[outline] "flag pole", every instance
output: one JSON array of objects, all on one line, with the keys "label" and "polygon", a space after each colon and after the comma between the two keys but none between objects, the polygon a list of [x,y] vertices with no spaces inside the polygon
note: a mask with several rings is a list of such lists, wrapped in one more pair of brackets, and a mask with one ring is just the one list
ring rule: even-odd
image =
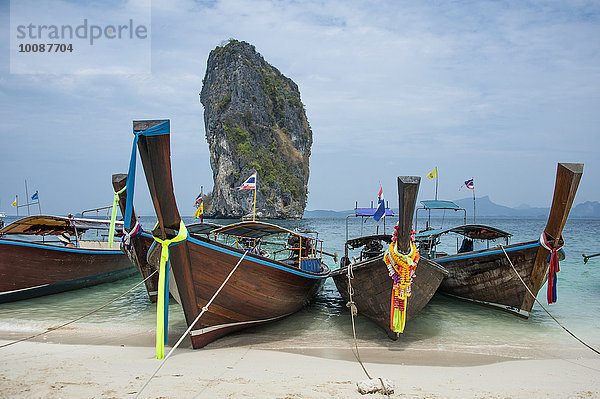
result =
[{"label": "flag pole", "polygon": [[[255,185],[254,190],[254,198],[253,215],[253,221],[255,221],[255,217],[256,203],[256,198],[257,186]],[[255,184],[258,182],[256,181],[255,181]]]},{"label": "flag pole", "polygon": [[38,192],[37,202],[38,204],[39,214],[42,215],[41,206],[39,197],[39,193]]},{"label": "flag pole", "polygon": [[28,189],[27,185],[27,181],[25,178],[25,183],[26,197],[28,216],[30,216],[30,209],[29,204],[30,206],[29,200]]},{"label": "flag pole", "polygon": [[16,215],[17,217],[19,216],[18,209],[19,211],[18,200],[18,195],[16,195],[16,200],[15,198],[16,206]]},{"label": "flag pole", "polygon": [[438,196],[438,185],[439,173],[437,165],[435,169],[436,171],[436,177],[435,194],[435,199],[437,202]]},{"label": "flag pole", "polygon": [[473,186],[473,210],[474,208],[473,215],[473,222],[475,225],[476,221],[476,202],[475,191],[474,187],[475,187],[474,183],[474,179],[472,176]]}]

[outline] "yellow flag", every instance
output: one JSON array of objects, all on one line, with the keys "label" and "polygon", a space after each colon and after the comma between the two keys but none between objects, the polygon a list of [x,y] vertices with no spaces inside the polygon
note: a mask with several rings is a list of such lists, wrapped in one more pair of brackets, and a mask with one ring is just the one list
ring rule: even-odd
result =
[{"label": "yellow flag", "polygon": [[17,205],[17,201],[18,197],[16,197],[14,201],[11,205],[12,207],[16,207]]},{"label": "yellow flag", "polygon": [[427,178],[430,179],[432,179],[437,177],[437,167],[429,173],[427,174]]},{"label": "yellow flag", "polygon": [[203,215],[203,202],[201,202],[194,215],[195,218],[198,218]]}]

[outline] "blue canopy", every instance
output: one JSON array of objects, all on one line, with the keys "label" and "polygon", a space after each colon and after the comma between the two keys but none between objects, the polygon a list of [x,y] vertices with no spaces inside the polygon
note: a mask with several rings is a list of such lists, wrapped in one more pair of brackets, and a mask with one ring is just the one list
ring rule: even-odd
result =
[{"label": "blue canopy", "polygon": [[443,229],[435,229],[422,231],[415,235],[415,238],[432,238],[447,233],[454,233],[462,235],[472,239],[490,240],[494,240],[499,238],[510,237],[511,234],[502,230],[490,226],[482,225],[471,224]]},{"label": "blue canopy", "polygon": [[459,210],[463,210],[460,206],[453,202],[448,200],[423,200],[425,201],[421,201],[425,209],[440,209]]},{"label": "blue canopy", "polygon": [[[355,216],[365,216],[369,217],[374,216],[375,212],[376,212],[377,208],[355,208]],[[394,216],[393,212],[390,208],[386,208],[385,211],[385,216]]]}]

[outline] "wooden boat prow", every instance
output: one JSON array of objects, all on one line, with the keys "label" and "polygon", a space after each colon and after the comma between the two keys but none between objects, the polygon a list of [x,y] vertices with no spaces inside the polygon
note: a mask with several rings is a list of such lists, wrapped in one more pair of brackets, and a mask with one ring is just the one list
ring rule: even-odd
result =
[{"label": "wooden boat prow", "polygon": [[[349,301],[348,273],[350,268],[352,290],[353,294],[352,299],[358,309],[358,313],[367,317],[383,328],[389,337],[394,340],[398,339],[398,334],[390,329],[392,281],[382,255],[380,255],[343,266],[332,272],[332,277],[340,294],[345,301]],[[443,267],[428,259],[421,257],[418,262],[412,286],[412,294],[408,300],[406,319],[408,321],[417,315],[430,301],[443,279],[448,273]],[[398,236],[397,242],[401,250],[405,253],[409,252],[413,213],[415,208],[420,178],[413,176],[400,176],[398,180],[399,215]]]},{"label": "wooden boat prow", "polygon": [[[248,252],[207,238],[189,235],[185,240],[170,246],[170,267],[176,281],[187,325],[192,327],[191,340],[193,348],[199,348],[224,335],[247,327],[280,319],[300,310],[312,299],[329,275],[329,269],[321,263],[319,272],[311,272],[293,265]],[[139,153],[158,220],[158,226],[152,234],[164,240],[175,237],[180,227],[181,219],[174,196],[171,172],[170,149],[170,135],[166,133],[149,136],[140,134],[137,140]],[[167,121],[133,121],[134,132],[142,132]],[[196,319],[239,261],[241,263],[200,319],[193,325]]]},{"label": "wooden boat prow", "polygon": [[[583,172],[584,165],[581,163],[558,163],[557,168],[555,187],[552,203],[547,223],[544,230],[548,237],[552,239],[551,246],[557,247],[570,212]],[[531,273],[528,285],[529,289],[535,294],[537,294],[546,280],[548,269],[547,259],[549,254],[548,250],[540,246],[537,252],[533,269]],[[526,294],[520,309],[525,309],[529,312],[533,306],[535,299],[530,295]]]}]

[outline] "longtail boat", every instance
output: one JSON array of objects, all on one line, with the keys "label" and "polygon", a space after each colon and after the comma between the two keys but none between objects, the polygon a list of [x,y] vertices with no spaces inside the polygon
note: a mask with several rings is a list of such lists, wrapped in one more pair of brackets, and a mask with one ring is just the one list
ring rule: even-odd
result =
[{"label": "longtail boat", "polygon": [[[131,207],[135,169],[135,152],[136,146],[139,151],[149,189],[158,220],[158,226],[152,234],[161,241],[174,240],[168,248],[169,265],[176,282],[186,321],[191,330],[191,341],[193,348],[201,348],[219,337],[237,330],[280,319],[299,311],[313,298],[329,274],[329,269],[321,260],[317,245],[320,241],[313,235],[297,232],[266,223],[250,221],[238,223],[213,231],[212,238],[189,234],[181,219],[174,196],[171,173],[169,120],[153,121],[134,121],[133,128],[135,136],[127,188],[128,193],[127,206]],[[291,255],[280,260],[276,259],[276,250],[270,255],[259,249],[261,238],[272,237],[277,234],[282,234],[297,238],[298,247],[286,249]],[[234,242],[227,244],[218,239],[216,235],[234,237]],[[159,313],[161,297],[159,292]],[[213,302],[208,303],[216,293]]]},{"label": "longtail boat", "polygon": [[[440,291],[452,296],[505,310],[526,318],[530,315],[537,294],[548,278],[548,301],[552,304],[556,299],[556,289],[555,278],[558,267],[559,249],[563,246],[562,232],[570,211],[583,171],[583,164],[569,163],[558,163],[555,187],[551,209],[546,226],[539,240],[508,245],[510,234],[494,227],[478,224],[467,224],[445,229],[432,229],[428,224],[426,229],[416,235],[421,255],[429,257],[447,269],[450,274],[441,284]],[[441,238],[450,233],[458,234],[463,240],[457,240],[457,254],[451,254],[438,250]],[[422,201],[424,210],[447,209],[464,210],[450,201],[433,201]],[[484,248],[478,249],[477,244]]]},{"label": "longtail boat", "polygon": [[[341,261],[340,268],[332,272],[332,277],[339,292],[345,301],[350,301],[349,286],[350,281],[353,302],[358,310],[358,314],[363,314],[384,329],[390,338],[396,340],[399,336],[398,332],[392,329],[392,291],[394,283],[385,260],[385,250],[392,242],[392,235],[377,234],[347,240],[345,246],[345,254]],[[416,316],[430,300],[438,288],[442,280],[447,274],[444,268],[432,261],[422,257],[418,261],[410,289],[411,293],[407,300],[405,320],[407,321]],[[397,228],[397,239],[395,245],[399,252],[406,254],[411,253],[411,241],[412,221],[420,181],[420,177],[398,177],[399,221]],[[348,256],[349,249],[355,249],[363,247],[360,258],[351,262]],[[374,209],[359,212],[355,210],[356,216],[365,217],[373,216]]]},{"label": "longtail boat", "polygon": [[[0,229],[0,303],[8,302],[52,294],[114,281],[134,275],[136,271],[127,257],[120,250],[109,248],[106,241],[94,241],[81,239],[82,234],[89,230],[109,230],[109,220],[103,220],[53,216],[30,216],[18,220]],[[18,238],[6,238],[14,236]]]}]

